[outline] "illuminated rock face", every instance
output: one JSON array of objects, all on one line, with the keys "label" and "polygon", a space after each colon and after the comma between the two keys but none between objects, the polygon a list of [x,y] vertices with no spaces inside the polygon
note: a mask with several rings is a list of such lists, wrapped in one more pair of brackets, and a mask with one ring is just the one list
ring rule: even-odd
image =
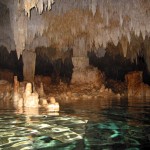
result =
[{"label": "illuminated rock face", "polygon": [[136,71],[135,72],[131,72],[126,75],[126,80],[128,87],[128,97],[149,97],[150,95],[150,86],[147,85],[143,83],[143,73],[139,71],[140,72]]},{"label": "illuminated rock face", "polygon": [[83,69],[78,68],[74,68],[73,71],[71,83],[76,84],[100,84],[104,81],[101,81],[100,71],[96,68],[90,66],[88,67],[87,67]]},{"label": "illuminated rock face", "polygon": [[25,91],[23,95],[24,102],[24,106],[27,107],[38,107],[39,99],[38,98],[38,94],[36,93],[32,93],[32,84],[31,83],[27,83]]},{"label": "illuminated rock face", "polygon": [[72,60],[74,68],[73,71],[71,82],[73,84],[99,84],[101,85],[103,81],[101,80],[103,80],[99,70],[98,69],[93,67],[89,65],[89,59],[87,55],[87,53],[86,40],[83,38],[79,39],[81,40],[76,40],[75,46],[73,50],[73,55]]},{"label": "illuminated rock face", "polygon": [[59,110],[59,103],[57,102],[56,101],[54,97],[51,97],[49,98],[50,102],[47,106],[48,111],[53,112],[58,112]]}]

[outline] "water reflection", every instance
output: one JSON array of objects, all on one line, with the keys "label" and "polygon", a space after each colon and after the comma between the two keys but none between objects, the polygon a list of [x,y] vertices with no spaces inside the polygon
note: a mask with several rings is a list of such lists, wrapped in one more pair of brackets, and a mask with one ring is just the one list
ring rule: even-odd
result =
[{"label": "water reflection", "polygon": [[126,99],[111,99],[107,100],[101,99],[95,100],[80,100],[73,102],[68,103],[60,102],[60,112],[56,113],[48,112],[47,109],[41,107],[29,109],[30,108],[19,108],[9,107],[13,105],[0,101],[0,149],[19,149],[70,149],[116,149],[140,149],[149,148],[150,123],[149,119],[150,109],[150,100]]}]

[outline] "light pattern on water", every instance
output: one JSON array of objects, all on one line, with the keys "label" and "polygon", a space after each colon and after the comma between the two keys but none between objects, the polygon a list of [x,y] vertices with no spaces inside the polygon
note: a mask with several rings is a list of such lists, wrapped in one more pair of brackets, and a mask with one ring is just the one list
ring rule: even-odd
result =
[{"label": "light pattern on water", "polygon": [[93,150],[97,149],[118,150],[116,149],[125,150],[136,150],[141,149],[150,148],[150,136],[150,122],[149,118],[150,112],[150,101],[140,100],[130,100],[124,99],[122,100],[90,100],[84,101],[84,100],[68,103],[60,102],[61,109],[60,113],[50,113],[43,109],[45,108],[35,109],[16,109],[8,107],[4,107],[4,104],[0,103],[0,149],[9,150],[26,150],[39,149],[44,150],[55,149],[60,150],[64,149],[71,150]]}]

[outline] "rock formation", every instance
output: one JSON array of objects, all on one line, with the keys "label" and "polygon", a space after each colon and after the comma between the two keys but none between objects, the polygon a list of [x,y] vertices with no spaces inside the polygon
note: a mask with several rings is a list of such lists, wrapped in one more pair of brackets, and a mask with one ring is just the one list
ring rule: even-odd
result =
[{"label": "rock formation", "polygon": [[59,103],[57,102],[56,101],[54,97],[51,97],[49,98],[50,102],[47,107],[48,111],[53,112],[58,112],[59,110]]},{"label": "rock formation", "polygon": [[[124,58],[129,59],[132,63],[137,62],[139,56],[143,58],[147,68],[146,69],[150,72],[150,0],[67,0],[23,0],[1,0],[0,5],[0,46],[3,46],[7,48],[8,52],[16,50],[18,60],[22,60],[23,66],[23,73],[24,81],[29,82],[26,87],[22,88],[24,86],[18,87],[18,82],[16,78],[14,81],[14,95],[24,95],[21,97],[25,107],[38,107],[38,95],[32,88],[30,83],[34,83],[36,70],[36,62],[38,53],[35,48],[41,48],[40,55],[43,55],[44,59],[52,64],[53,71],[60,82],[60,77],[61,63],[63,63],[69,50],[73,52],[68,55],[69,59],[72,60],[73,68],[73,72],[69,73],[69,82],[75,86],[89,85],[89,91],[94,87],[98,88],[93,92],[106,93],[113,93],[110,88],[101,87],[104,83],[103,73],[96,68],[90,65],[88,53],[92,51],[96,54],[97,57],[104,57],[108,52],[113,58],[117,53]],[[130,74],[126,77],[128,85],[128,96],[149,96],[149,87],[141,81],[140,75]],[[42,80],[36,84],[42,83],[39,89],[39,96],[43,98],[44,94],[49,90],[47,86],[47,91],[44,89],[48,84],[48,82],[44,83]],[[119,47],[116,49],[109,49],[108,46],[111,43],[115,47]],[[55,60],[61,60],[61,62],[58,66],[55,64]],[[66,90],[65,85],[63,90]],[[43,64],[40,62],[42,67]],[[66,97],[71,94],[66,95]]]},{"label": "rock formation", "polygon": [[38,107],[39,103],[39,101],[38,94],[36,92],[32,92],[32,84],[31,83],[27,83],[26,86],[25,91],[23,95],[24,105],[26,107]]},{"label": "rock formation", "polygon": [[[101,47],[106,48],[108,43],[111,42],[116,46],[120,43],[122,47],[120,50],[122,55],[132,61],[137,61],[138,54],[144,55],[147,65],[148,70],[150,70],[149,60],[150,54],[149,48],[150,18],[150,0],[119,0],[121,1],[113,0],[71,0],[67,1],[57,0],[24,0],[14,1],[4,0],[0,2],[0,12],[1,18],[0,35],[2,35],[0,39],[0,45],[7,47],[8,51],[15,50],[15,48],[19,59],[23,53],[24,71],[24,79],[29,81],[33,80],[35,68],[35,56],[34,52],[37,47],[52,47],[57,49],[57,57],[61,57],[59,53],[69,48],[73,49],[83,58],[72,58],[75,66],[76,61],[84,63],[83,66],[88,64],[88,60],[85,55],[83,57],[81,52],[91,51],[94,46],[94,51],[98,51],[99,54],[103,53]],[[142,43],[144,46],[143,50],[140,48]],[[29,57],[25,53],[30,51]],[[117,51],[112,51],[113,56]],[[83,51],[79,51],[82,47]],[[28,70],[26,66],[30,66]],[[79,57],[75,55],[72,57]],[[31,59],[33,63],[30,63]]]},{"label": "rock formation", "polygon": [[11,93],[12,89],[11,85],[8,81],[4,80],[0,80],[0,100],[3,99],[1,100],[5,99],[3,100],[7,99],[8,100],[12,98]]},{"label": "rock formation", "polygon": [[135,72],[131,72],[126,75],[126,80],[128,88],[128,97],[150,97],[150,86],[147,85],[143,83],[143,73],[140,71],[133,71]]}]

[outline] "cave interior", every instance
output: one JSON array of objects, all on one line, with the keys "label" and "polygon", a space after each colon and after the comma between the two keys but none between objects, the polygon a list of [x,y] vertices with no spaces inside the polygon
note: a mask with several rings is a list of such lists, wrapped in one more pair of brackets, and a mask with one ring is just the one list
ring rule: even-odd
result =
[{"label": "cave interior", "polygon": [[[26,0],[14,1],[4,0],[0,2],[0,80],[8,80],[9,82],[13,82],[13,76],[17,76],[20,82],[24,81],[33,82],[36,76],[47,76],[51,78],[51,84],[59,84],[62,82],[69,85],[72,84],[88,83],[85,78],[94,78],[92,75],[88,77],[87,73],[82,73],[89,69],[90,73],[90,66],[99,70],[105,79],[105,85],[110,88],[109,81],[113,80],[117,82],[125,82],[125,75],[133,71],[142,71],[143,75],[143,82],[150,85],[150,8],[150,4],[149,0],[118,0],[85,0],[81,1],[77,0],[72,0],[65,2],[58,0],[31,0],[33,1]],[[96,81],[93,79],[93,81],[89,80],[89,84]]]}]

